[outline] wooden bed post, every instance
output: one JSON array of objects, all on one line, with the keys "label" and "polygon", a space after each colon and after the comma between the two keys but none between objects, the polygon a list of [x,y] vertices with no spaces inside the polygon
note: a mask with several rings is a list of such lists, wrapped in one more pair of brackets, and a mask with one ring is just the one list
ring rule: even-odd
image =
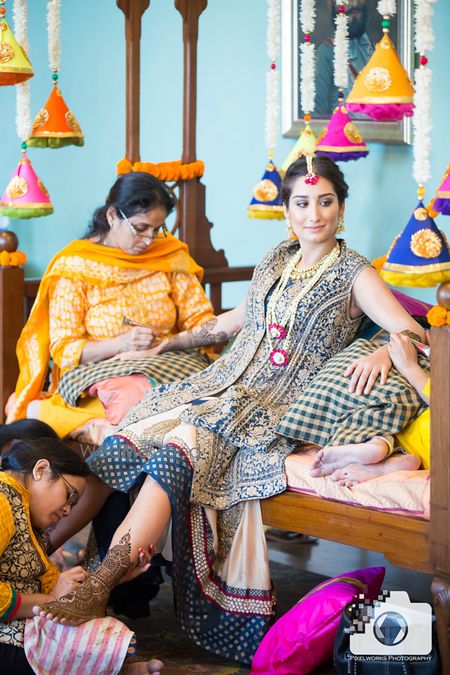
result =
[{"label": "wooden bed post", "polygon": [[[183,98],[183,142],[182,163],[188,163],[196,160],[196,119],[197,97],[197,49],[199,17],[207,5],[207,0],[175,0],[175,6],[182,16],[183,24],[184,63]],[[205,186],[198,180],[179,181],[180,196],[179,201],[179,218],[181,239],[188,244],[191,255],[201,265],[209,268],[226,267],[228,263],[223,250],[216,251],[211,243],[210,232],[212,225],[205,216]]]},{"label": "wooden bed post", "polygon": [[126,156],[132,163],[140,161],[140,55],[141,25],[142,16],[149,6],[151,0],[117,0],[117,5],[123,12],[125,16],[126,58]]},{"label": "wooden bed post", "polygon": [[[442,666],[442,672],[446,675],[450,674],[450,552],[449,542],[450,520],[450,377],[450,327],[432,328],[431,335],[431,458],[431,552],[435,576],[432,583],[432,592],[437,625]],[[450,311],[450,281],[440,286],[437,296],[439,304]]]},{"label": "wooden bed post", "polygon": [[1,381],[0,398],[0,420],[3,424],[5,406],[8,398],[15,388],[19,371],[16,355],[17,340],[24,324],[24,272],[22,268],[6,267],[0,266],[0,377]]}]

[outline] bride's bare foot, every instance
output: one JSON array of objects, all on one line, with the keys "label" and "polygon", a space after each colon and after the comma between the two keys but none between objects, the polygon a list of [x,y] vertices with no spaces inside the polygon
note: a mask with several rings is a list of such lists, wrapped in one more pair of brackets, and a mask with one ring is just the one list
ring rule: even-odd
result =
[{"label": "bride's bare foot", "polygon": [[382,438],[374,438],[364,443],[335,446],[327,446],[323,448],[318,452],[310,473],[314,477],[321,477],[330,475],[337,470],[346,467],[350,464],[356,463],[365,465],[379,462],[385,458],[389,450],[388,444]]},{"label": "bride's bare foot", "polygon": [[357,463],[353,463],[342,469],[338,469],[330,475],[330,479],[342,486],[351,487],[356,484],[362,482],[396,471],[409,470],[417,470],[420,465],[420,459],[413,455],[401,455],[393,455],[384,461],[377,464],[367,465]]},{"label": "bride's bare foot", "polygon": [[79,588],[63,596],[58,600],[44,604],[37,612],[41,616],[53,621],[69,625],[78,625],[94,618],[104,616],[109,595],[114,587],[131,567],[131,554],[130,533],[128,532],[121,538],[119,542],[109,550],[98,570],[82,583]]},{"label": "bride's bare foot", "polygon": [[123,675],[148,675],[148,673],[155,675],[159,675],[164,666],[164,664],[160,660],[152,659],[147,662],[125,663],[120,672]]}]

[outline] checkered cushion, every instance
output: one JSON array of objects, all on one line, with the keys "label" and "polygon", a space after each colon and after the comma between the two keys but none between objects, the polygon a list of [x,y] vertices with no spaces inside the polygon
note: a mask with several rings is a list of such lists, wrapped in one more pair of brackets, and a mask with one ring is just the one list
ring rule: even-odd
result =
[{"label": "checkered cushion", "polygon": [[[348,392],[350,378],[344,377],[344,372],[353,361],[374,351],[378,346],[364,339],[359,339],[327,362],[325,366],[313,379],[281,420],[276,429],[277,433],[302,442],[316,444],[322,446],[364,442],[376,436],[386,437],[399,431],[422,411],[424,404],[419,395],[403,376],[393,368],[389,374],[387,383],[383,385],[376,383],[368,396]],[[428,369],[428,362],[423,358],[421,366]]]}]

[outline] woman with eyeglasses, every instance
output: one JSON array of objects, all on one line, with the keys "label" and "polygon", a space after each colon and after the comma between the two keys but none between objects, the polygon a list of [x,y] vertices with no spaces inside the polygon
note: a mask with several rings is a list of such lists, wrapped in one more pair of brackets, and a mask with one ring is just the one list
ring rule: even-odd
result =
[{"label": "woman with eyeglasses", "polygon": [[[129,664],[125,660],[136,652],[134,634],[121,622],[111,617],[99,619],[79,627],[52,626],[33,615],[33,607],[47,601],[59,598],[79,587],[90,575],[80,566],[61,572],[47,556],[45,531],[67,516],[84,491],[89,467],[58,438],[33,438],[36,429],[23,430],[18,422],[0,428],[2,442],[0,461],[0,673],[28,674],[50,672],[55,675],[65,672],[82,675],[89,671],[107,673],[158,673],[163,665],[158,660]],[[142,550],[138,566],[127,573],[132,577],[147,567],[151,552]],[[28,432],[30,436],[27,441],[22,436]],[[14,433],[23,438],[13,440]]]},{"label": "woman with eyeglasses", "polygon": [[[94,418],[103,418],[103,428],[107,427],[105,416],[111,424],[117,424],[125,412],[152,386],[186,377],[208,366],[211,362],[206,352],[190,350],[170,358],[152,357],[144,362],[127,357],[145,356],[145,351],[159,340],[193,328],[213,318],[213,310],[200,283],[203,271],[189,255],[187,246],[165,230],[165,221],[176,203],[162,182],[147,173],[133,172],[119,177],[111,188],[104,205],[95,210],[87,237],[72,242],[53,258],[44,274],[33,309],[20,337],[17,349],[20,371],[15,393],[7,406],[8,422],[27,417],[37,418],[50,424],[62,438],[73,433]],[[52,367],[49,392],[43,392],[50,360]]]}]

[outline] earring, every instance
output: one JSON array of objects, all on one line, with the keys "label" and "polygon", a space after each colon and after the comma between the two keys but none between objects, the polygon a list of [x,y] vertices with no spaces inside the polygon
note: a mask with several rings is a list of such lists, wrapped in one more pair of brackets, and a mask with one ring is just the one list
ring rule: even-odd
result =
[{"label": "earring", "polygon": [[343,232],[345,229],[345,225],[343,215],[339,215],[337,222],[337,227],[336,232],[339,233]]},{"label": "earring", "polygon": [[289,218],[287,215],[286,220],[286,228],[287,234],[289,239],[295,238],[296,236]]}]

